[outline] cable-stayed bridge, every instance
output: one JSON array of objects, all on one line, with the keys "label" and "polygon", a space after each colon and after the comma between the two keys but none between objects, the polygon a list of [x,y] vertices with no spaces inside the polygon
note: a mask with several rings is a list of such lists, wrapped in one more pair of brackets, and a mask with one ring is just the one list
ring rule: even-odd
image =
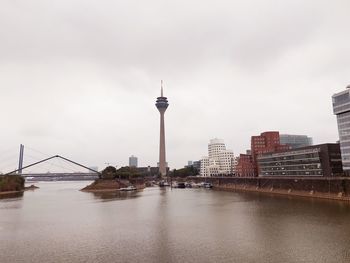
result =
[{"label": "cable-stayed bridge", "polygon": [[[45,154],[39,151],[32,149],[28,147],[32,152],[40,153],[40,157],[36,156],[34,157],[31,155],[26,153],[25,157],[32,160],[32,161],[24,163],[24,145],[20,144],[20,148],[18,162],[18,167],[15,169],[9,170],[6,167],[6,163],[4,160],[10,161],[12,168],[13,166],[14,157],[12,153],[10,158],[6,157],[6,150],[5,154],[0,152],[0,169],[2,169],[2,174],[8,175],[15,174],[19,174],[26,178],[30,180],[43,180],[47,181],[58,180],[92,180],[100,177],[101,173],[97,170],[65,157],[58,155],[54,155],[49,157],[43,158]],[[42,166],[39,171],[35,168]],[[43,172],[43,169],[47,169],[47,172]]]},{"label": "cable-stayed bridge", "polygon": [[94,180],[99,178],[98,174],[94,173],[73,172],[69,173],[36,173],[22,174],[23,177],[28,181],[67,181],[86,180]]}]

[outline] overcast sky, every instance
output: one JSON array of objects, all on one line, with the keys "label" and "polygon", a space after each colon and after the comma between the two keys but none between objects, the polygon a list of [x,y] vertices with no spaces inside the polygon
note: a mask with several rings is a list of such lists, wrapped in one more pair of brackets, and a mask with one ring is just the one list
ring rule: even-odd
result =
[{"label": "overcast sky", "polygon": [[250,136],[269,130],[277,130],[282,133],[305,134],[313,137],[315,143],[335,142],[338,138],[336,119],[332,112],[331,96],[350,84],[350,54],[349,1],[265,0],[166,1],[162,0],[135,1],[59,0],[1,0],[0,5],[0,89],[1,93],[0,114],[1,123],[0,152],[0,172],[15,167],[17,151],[21,142],[28,148],[26,162],[30,162],[30,148],[48,154],[60,154],[91,166],[95,165],[101,168],[108,162],[118,166],[127,165],[129,155],[137,155],[141,166],[156,165],[159,146],[159,114],[154,104],[160,93],[160,79],[164,80],[164,91],[170,105],[165,115],[167,159],[171,168],[180,168],[190,160],[196,160],[207,154],[207,142],[215,137],[224,139],[228,147],[237,155],[250,147]]}]

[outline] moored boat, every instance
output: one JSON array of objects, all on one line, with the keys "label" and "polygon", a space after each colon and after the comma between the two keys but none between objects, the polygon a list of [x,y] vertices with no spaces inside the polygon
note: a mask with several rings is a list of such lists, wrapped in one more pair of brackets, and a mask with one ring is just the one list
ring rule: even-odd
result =
[{"label": "moored boat", "polygon": [[205,183],[204,182],[203,187],[209,189],[213,187],[214,186],[210,183]]},{"label": "moored boat", "polygon": [[159,187],[168,187],[171,185],[169,183],[165,181],[161,181],[160,183],[159,181]]},{"label": "moored boat", "polygon": [[131,185],[132,186],[130,186],[123,188],[118,189],[121,191],[133,191],[137,190],[137,188]]},{"label": "moored boat", "polygon": [[181,182],[178,182],[177,184],[177,188],[186,188],[186,187],[185,183]]},{"label": "moored boat", "polygon": [[192,188],[192,183],[188,182],[185,183],[186,188]]}]

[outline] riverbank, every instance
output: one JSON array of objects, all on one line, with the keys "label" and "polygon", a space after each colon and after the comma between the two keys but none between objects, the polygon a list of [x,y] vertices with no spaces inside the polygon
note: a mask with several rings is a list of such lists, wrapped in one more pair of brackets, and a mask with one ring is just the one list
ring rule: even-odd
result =
[{"label": "riverbank", "polygon": [[346,177],[340,177],[326,178],[322,177],[306,178],[296,177],[292,178],[260,177],[249,177],[245,178],[239,177],[229,177],[231,178],[215,177],[206,178],[200,177],[191,177],[191,180],[198,182],[202,182],[204,181],[212,183],[214,189],[228,191],[254,192],[279,195],[304,197],[305,198],[314,198],[344,201],[350,202],[350,178]]},{"label": "riverbank", "polygon": [[88,192],[105,192],[114,191],[118,190],[123,187],[126,187],[126,184],[124,184],[116,180],[112,179],[98,179],[94,181],[94,182],[87,186],[82,189],[81,190],[81,191]]},{"label": "riverbank", "polygon": [[80,191],[87,192],[108,192],[119,191],[121,187],[122,189],[131,185],[135,186],[137,190],[141,190],[145,188],[145,184],[143,180],[134,180],[130,181],[128,180],[108,179],[98,179],[94,181],[94,182],[80,190]]},{"label": "riverbank", "polygon": [[18,194],[22,194],[26,191],[33,191],[37,189],[38,189],[40,188],[34,185],[32,185],[27,187],[26,188],[25,186],[23,190],[4,191],[0,192],[0,196],[5,197],[3,196],[7,197],[5,196],[10,196]]},{"label": "riverbank", "polygon": [[25,191],[23,190],[19,191],[6,191],[0,192],[0,196],[4,196],[16,194],[22,193]]},{"label": "riverbank", "polygon": [[7,194],[13,192],[19,192],[24,191],[25,187],[24,188],[25,180],[22,176],[18,175],[1,175],[0,178],[0,193]]}]

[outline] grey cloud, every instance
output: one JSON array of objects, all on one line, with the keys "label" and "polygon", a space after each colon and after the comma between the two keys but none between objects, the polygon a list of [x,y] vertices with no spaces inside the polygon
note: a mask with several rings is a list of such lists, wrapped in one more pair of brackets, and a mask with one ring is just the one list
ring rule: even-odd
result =
[{"label": "grey cloud", "polygon": [[104,162],[113,160],[120,165],[127,163],[127,157],[132,154],[139,156],[142,165],[155,165],[157,160],[159,117],[154,105],[155,99],[159,94],[159,80],[165,78],[165,91],[170,103],[166,118],[168,160],[172,167],[181,167],[189,159],[197,159],[206,154],[206,144],[211,137],[222,137],[237,155],[249,146],[250,136],[265,130],[278,129],[286,133],[304,133],[315,137],[315,142],[337,141],[337,130],[331,110],[331,95],[348,85],[349,67],[347,12],[350,6],[348,1],[257,1],[103,1],[6,1],[0,3],[0,89],[1,95],[0,114],[3,125],[12,129],[4,129],[0,148],[18,147],[19,143],[33,144],[44,152],[59,152],[89,163],[103,166]]}]

